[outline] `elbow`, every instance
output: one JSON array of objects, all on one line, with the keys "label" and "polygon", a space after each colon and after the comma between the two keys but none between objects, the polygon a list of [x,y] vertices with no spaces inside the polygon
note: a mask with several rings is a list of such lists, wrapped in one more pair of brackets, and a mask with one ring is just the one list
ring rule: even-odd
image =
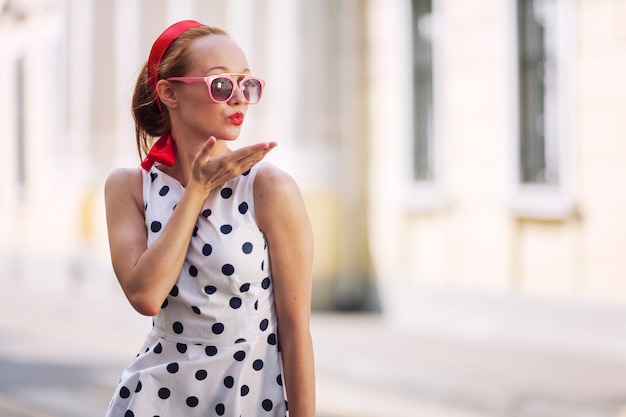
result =
[{"label": "elbow", "polygon": [[132,307],[140,314],[146,316],[154,316],[158,314],[163,304],[163,300],[157,300],[155,297],[151,297],[144,293],[138,293],[134,294],[128,294],[127,297]]}]

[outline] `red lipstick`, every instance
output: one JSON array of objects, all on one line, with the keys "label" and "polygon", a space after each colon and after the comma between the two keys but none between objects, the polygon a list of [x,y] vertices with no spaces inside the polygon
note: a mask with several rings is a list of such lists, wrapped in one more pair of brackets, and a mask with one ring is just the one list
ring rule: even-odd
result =
[{"label": "red lipstick", "polygon": [[238,126],[242,124],[244,120],[244,113],[240,112],[237,112],[227,118],[235,125]]}]

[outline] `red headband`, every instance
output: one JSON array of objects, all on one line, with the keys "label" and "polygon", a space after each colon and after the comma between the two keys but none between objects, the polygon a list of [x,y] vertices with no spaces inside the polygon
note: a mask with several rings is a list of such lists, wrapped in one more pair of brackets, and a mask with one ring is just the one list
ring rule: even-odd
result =
[{"label": "red headband", "polygon": [[[163,56],[171,44],[184,32],[194,27],[203,26],[201,23],[191,20],[185,20],[174,24],[167,28],[157,39],[153,45],[149,56],[147,69],[148,75],[149,85],[161,113],[163,113],[162,105],[156,90],[159,69]],[[146,158],[142,161],[141,166],[148,172],[156,161],[167,166],[172,166],[176,157],[174,143],[169,130],[152,146]]]},{"label": "red headband", "polygon": [[151,50],[148,61],[148,77],[151,90],[154,95],[160,110],[162,111],[161,103],[156,90],[156,85],[158,81],[158,75],[160,64],[165,53],[169,47],[181,34],[194,27],[203,26],[201,23],[191,20],[185,20],[176,23],[167,28],[157,39],[154,43]]}]

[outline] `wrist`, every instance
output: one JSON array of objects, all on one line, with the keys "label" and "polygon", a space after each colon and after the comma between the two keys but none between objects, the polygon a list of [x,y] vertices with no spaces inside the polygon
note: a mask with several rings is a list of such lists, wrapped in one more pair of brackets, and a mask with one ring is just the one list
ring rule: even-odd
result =
[{"label": "wrist", "polygon": [[192,179],[191,179],[187,185],[186,189],[186,193],[198,199],[202,202],[204,202],[210,193],[215,187],[211,184],[207,183],[201,183]]}]

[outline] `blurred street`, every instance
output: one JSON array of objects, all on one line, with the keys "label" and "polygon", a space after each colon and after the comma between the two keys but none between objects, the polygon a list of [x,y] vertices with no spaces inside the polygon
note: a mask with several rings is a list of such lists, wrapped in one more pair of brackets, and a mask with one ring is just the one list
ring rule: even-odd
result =
[{"label": "blurred street", "polygon": [[[324,313],[315,313],[312,325],[316,353],[319,417],[390,417],[413,416],[462,417],[626,417],[626,352],[621,358],[597,357],[576,353],[538,351],[520,346],[498,346],[450,340],[425,335],[407,334],[390,327],[379,315]],[[4,276],[0,280],[0,417],[79,417],[102,416],[123,367],[134,355],[150,325],[150,320],[131,311],[114,281],[95,287],[73,282],[58,286],[25,280],[11,283]]]}]

